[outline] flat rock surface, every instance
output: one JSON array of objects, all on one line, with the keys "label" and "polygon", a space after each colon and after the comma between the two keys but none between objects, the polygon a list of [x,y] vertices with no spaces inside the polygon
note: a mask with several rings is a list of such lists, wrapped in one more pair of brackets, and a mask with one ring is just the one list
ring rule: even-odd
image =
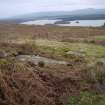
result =
[{"label": "flat rock surface", "polygon": [[31,55],[20,55],[16,57],[18,60],[25,61],[29,61],[37,65],[40,61],[42,61],[46,63],[47,64],[54,64],[65,65],[69,63],[65,61],[61,61],[48,58],[39,56]]}]

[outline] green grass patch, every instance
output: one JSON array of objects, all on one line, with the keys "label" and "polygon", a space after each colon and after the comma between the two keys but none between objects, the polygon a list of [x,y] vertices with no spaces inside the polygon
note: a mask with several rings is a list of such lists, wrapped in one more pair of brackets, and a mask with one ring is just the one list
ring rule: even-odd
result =
[{"label": "green grass patch", "polygon": [[105,105],[105,94],[98,94],[98,95],[93,93],[85,92],[81,92],[79,96],[70,97],[69,100],[69,101],[68,105]]},{"label": "green grass patch", "polygon": [[94,39],[97,40],[105,40],[105,35],[97,35],[99,36],[95,36]]},{"label": "green grass patch", "polygon": [[5,59],[0,59],[0,66],[2,66],[8,64],[8,61]]},{"label": "green grass patch", "polygon": [[88,44],[84,43],[76,43],[62,42],[55,41],[43,40],[37,40],[36,42],[37,48],[38,46],[41,50],[41,47],[44,51],[56,54],[62,54],[60,55],[64,54],[63,55],[67,53],[65,52],[72,51],[83,51],[86,55],[88,57],[96,57],[94,58],[100,57],[98,58],[103,57],[105,57],[105,47],[100,45],[89,44],[88,42]]}]

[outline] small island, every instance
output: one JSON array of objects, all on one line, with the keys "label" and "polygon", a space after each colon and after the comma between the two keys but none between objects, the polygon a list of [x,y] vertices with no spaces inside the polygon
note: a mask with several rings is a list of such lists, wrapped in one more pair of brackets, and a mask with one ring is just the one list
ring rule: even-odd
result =
[{"label": "small island", "polygon": [[105,23],[104,21],[103,27],[105,27]]},{"label": "small island", "polygon": [[76,21],[77,25],[79,22],[80,21]]},{"label": "small island", "polygon": [[68,21],[61,20],[63,21],[57,21],[53,24],[70,24],[70,22]]}]

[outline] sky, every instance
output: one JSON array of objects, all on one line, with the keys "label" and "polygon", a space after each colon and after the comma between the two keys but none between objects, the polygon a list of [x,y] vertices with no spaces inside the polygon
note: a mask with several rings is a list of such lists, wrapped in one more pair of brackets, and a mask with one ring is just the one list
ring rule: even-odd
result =
[{"label": "sky", "polygon": [[24,14],[35,12],[41,12],[45,11],[43,12],[50,11],[70,11],[79,9],[90,8],[105,8],[105,0],[0,0],[0,18],[5,18],[19,15]]}]

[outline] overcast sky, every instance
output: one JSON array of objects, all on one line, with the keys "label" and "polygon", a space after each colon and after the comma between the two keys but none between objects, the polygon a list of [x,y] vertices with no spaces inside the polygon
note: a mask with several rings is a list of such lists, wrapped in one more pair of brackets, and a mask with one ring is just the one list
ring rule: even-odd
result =
[{"label": "overcast sky", "polygon": [[105,6],[105,0],[0,0],[0,18],[9,17],[17,15],[29,13],[34,12],[49,11],[60,11],[64,10],[65,11],[69,11],[77,9],[88,8],[104,8]]}]

